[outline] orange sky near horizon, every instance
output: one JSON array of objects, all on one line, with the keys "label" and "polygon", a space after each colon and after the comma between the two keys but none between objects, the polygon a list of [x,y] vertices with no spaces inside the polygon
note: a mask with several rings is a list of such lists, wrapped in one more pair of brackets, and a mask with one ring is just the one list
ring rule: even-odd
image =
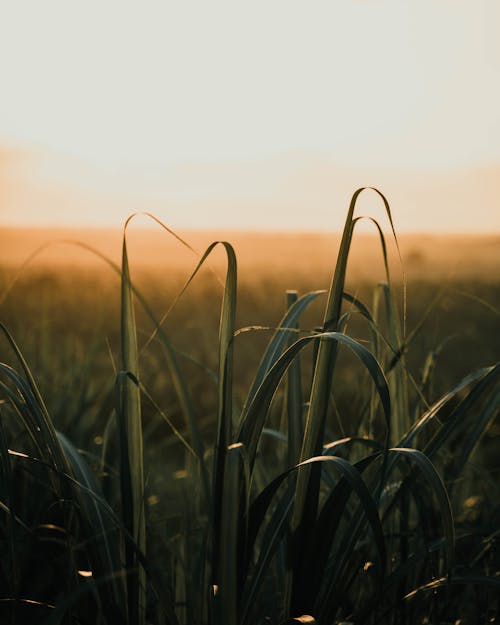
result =
[{"label": "orange sky near horizon", "polygon": [[[172,2],[88,2],[80,4],[51,0],[41,3],[23,0],[0,7],[0,225],[120,226],[127,215],[136,210],[148,210],[175,228],[271,229],[276,230],[339,230],[352,192],[359,186],[375,185],[388,195],[398,231],[500,232],[500,3],[496,0],[316,0],[308,2],[273,0],[240,3],[227,0]],[[381,215],[375,198],[363,200],[362,212]]]}]

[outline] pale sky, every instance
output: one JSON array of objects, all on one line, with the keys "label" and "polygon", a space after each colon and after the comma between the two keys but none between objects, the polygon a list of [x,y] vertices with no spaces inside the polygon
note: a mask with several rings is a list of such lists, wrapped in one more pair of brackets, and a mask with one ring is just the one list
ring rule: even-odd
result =
[{"label": "pale sky", "polygon": [[194,1],[14,0],[0,3],[0,224],[117,225],[133,209],[149,210],[177,227],[307,228],[311,224],[331,230],[339,227],[349,194],[358,186],[375,183],[393,197],[396,222],[402,230],[500,231],[500,0],[312,0]]}]

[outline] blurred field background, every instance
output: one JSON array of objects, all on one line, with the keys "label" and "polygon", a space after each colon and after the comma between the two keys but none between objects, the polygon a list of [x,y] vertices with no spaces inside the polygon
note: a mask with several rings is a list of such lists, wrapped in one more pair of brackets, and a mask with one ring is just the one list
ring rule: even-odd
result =
[{"label": "blurred field background", "polygon": [[[111,410],[114,403],[95,400],[110,391],[119,354],[119,276],[99,256],[71,242],[87,244],[119,265],[122,234],[121,230],[73,229],[30,229],[0,228],[0,284],[2,320],[15,337],[39,381],[50,412],[58,428],[80,441],[98,441],[107,416],[101,411]],[[388,242],[392,279],[399,292],[400,313],[403,317],[403,268],[407,281],[406,334],[419,325],[420,330],[407,355],[408,366],[415,379],[421,380],[425,367],[438,365],[424,393],[430,403],[470,371],[494,363],[500,352],[499,314],[500,306],[500,236],[404,234],[399,237],[402,265],[393,242]],[[185,231],[178,234],[200,254],[214,240],[229,240],[234,246],[238,257],[239,279],[237,327],[275,328],[284,311],[286,289],[294,289],[301,293],[329,287],[340,236],[330,233],[286,233]],[[217,358],[217,335],[224,257],[217,249],[210,261],[211,269],[204,267],[168,315],[164,327],[182,357],[182,364],[197,388],[199,418],[212,422],[216,396],[210,371],[215,370]],[[172,304],[196,264],[198,256],[164,231],[131,226],[127,233],[132,279],[160,319]],[[377,284],[385,278],[378,238],[364,232],[355,237],[348,268],[347,289],[371,308]],[[256,329],[241,333],[236,339],[236,398],[244,398],[272,330]],[[165,372],[161,350],[153,343],[143,352],[142,373],[145,384],[174,420],[179,412]],[[339,406],[345,410],[345,421],[354,407],[348,398],[355,392],[358,370],[346,354],[337,375],[342,379]],[[303,320],[304,331],[319,327],[325,297],[320,297]],[[138,309],[139,343],[144,346],[154,328]],[[353,316],[353,335],[365,339],[366,327]]]}]

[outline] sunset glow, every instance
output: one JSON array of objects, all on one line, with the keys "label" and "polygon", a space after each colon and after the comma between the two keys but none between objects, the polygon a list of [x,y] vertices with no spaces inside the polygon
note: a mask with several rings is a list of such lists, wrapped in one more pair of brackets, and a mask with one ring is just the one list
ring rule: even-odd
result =
[{"label": "sunset glow", "polygon": [[2,94],[0,101],[0,223],[12,225],[119,225],[132,210],[149,210],[174,226],[270,229],[338,229],[342,221],[348,196],[357,186],[377,185],[392,199],[399,230],[482,232],[500,229],[500,45],[497,35],[500,13],[498,0],[419,0],[372,0],[238,3],[224,2],[70,3],[52,0],[42,3],[18,2],[2,7],[0,23]]}]

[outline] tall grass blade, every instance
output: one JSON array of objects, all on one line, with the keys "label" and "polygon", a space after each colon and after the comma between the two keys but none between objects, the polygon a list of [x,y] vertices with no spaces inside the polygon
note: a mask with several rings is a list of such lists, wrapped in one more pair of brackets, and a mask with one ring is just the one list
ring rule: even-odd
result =
[{"label": "tall grass blade", "polygon": [[[329,341],[320,341],[313,380],[301,454],[301,460],[318,455],[324,443],[323,439],[337,351],[337,344]],[[355,224],[354,213],[358,197],[366,189],[360,188],[353,195],[349,207],[324,316],[323,331],[338,330],[348,259]],[[311,531],[311,527],[303,521],[306,513],[309,519],[315,519],[318,502],[320,478],[319,473],[311,467],[306,467],[298,473],[295,505],[292,520],[292,532],[296,532],[300,526],[303,532]],[[384,195],[376,189],[372,189],[382,198],[395,239],[397,243],[389,205]],[[293,583],[291,568],[287,583],[287,604],[290,604]],[[383,243],[383,250],[385,259],[385,243]]]},{"label": "tall grass blade", "polygon": [[212,585],[218,585],[219,573],[219,558],[221,541],[224,540],[221,530],[221,521],[223,512],[224,500],[223,492],[224,488],[226,456],[227,448],[231,442],[233,429],[232,416],[233,351],[233,343],[235,328],[237,281],[237,267],[236,258],[233,247],[228,242],[214,242],[207,249],[201,263],[219,243],[224,247],[227,258],[227,269],[221,311],[219,330],[218,398],[217,417],[217,431],[214,458],[211,519],[212,539]]},{"label": "tall grass blade", "polygon": [[383,284],[379,286],[382,291],[385,303],[386,321],[386,325],[388,332],[388,341],[393,353],[399,355],[398,359],[387,374],[389,383],[391,385],[393,406],[393,419],[392,423],[394,440],[398,442],[411,426],[408,405],[408,398],[407,379],[404,353],[401,347],[403,342],[396,303],[391,290],[390,284]]},{"label": "tall grass blade", "polygon": [[[140,391],[138,382],[139,377],[138,352],[133,297],[129,268],[125,233],[124,232],[122,255],[121,318],[122,371],[117,375],[117,412],[120,437],[120,473],[122,500],[122,510],[125,526],[142,552],[146,552],[143,447]],[[128,613],[130,623],[145,624],[146,612],[146,579],[144,569],[137,559],[136,553],[127,541],[125,548],[125,554],[127,571]]]},{"label": "tall grass blade", "polygon": [[220,542],[220,582],[218,594],[218,600],[220,604],[220,619],[221,625],[232,625],[240,622],[239,614],[242,588],[242,538],[246,532],[242,526],[243,518],[242,512],[246,507],[246,501],[248,489],[245,466],[244,447],[240,442],[229,446],[226,456],[226,460],[221,517],[221,530],[222,538]]}]

